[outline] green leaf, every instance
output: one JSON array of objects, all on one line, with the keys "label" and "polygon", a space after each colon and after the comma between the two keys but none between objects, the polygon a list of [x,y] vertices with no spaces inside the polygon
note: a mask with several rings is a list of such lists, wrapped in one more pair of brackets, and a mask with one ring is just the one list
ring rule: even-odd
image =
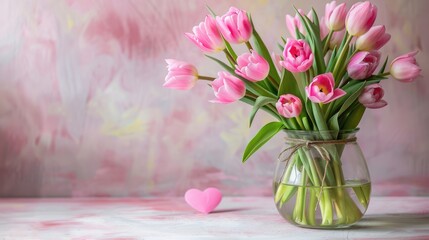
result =
[{"label": "green leaf", "polygon": [[338,112],[336,113],[329,119],[328,124],[330,130],[337,130],[337,132],[340,128],[338,119],[339,115]]},{"label": "green leaf", "polygon": [[[307,16],[303,15],[295,8],[296,11],[304,27],[307,32],[307,40],[312,40],[308,42],[312,46],[312,50],[314,57],[314,67],[315,65],[317,70],[315,74],[317,75],[325,72],[326,68],[325,63],[323,58],[324,56],[322,43],[320,39],[320,27],[311,21]],[[317,16],[313,8],[313,11],[312,9],[313,15]]]},{"label": "green leaf", "polygon": [[333,50],[330,58],[328,64],[326,71],[327,72],[332,72],[335,65],[337,52],[337,47],[335,47],[334,50]]},{"label": "green leaf", "polygon": [[215,12],[207,5],[206,6],[207,9],[213,17],[216,17],[217,16]]},{"label": "green leaf", "polygon": [[298,87],[297,82],[294,76],[291,72],[286,69],[284,69],[282,75],[282,79],[279,86],[278,95],[279,97],[284,94],[289,93],[293,94],[294,95],[300,97],[301,95]]},{"label": "green leaf", "polygon": [[387,56],[381,68],[380,69],[379,73],[377,74],[381,74],[385,72],[384,71],[386,67],[388,60],[388,56]]},{"label": "green leaf", "polygon": [[314,9],[313,7],[311,10],[311,11],[313,19],[313,22],[315,26],[316,26],[319,31],[319,35],[320,34],[320,30],[319,19],[317,14],[315,10]]},{"label": "green leaf", "polygon": [[227,50],[231,55],[234,59],[235,60],[237,59],[237,55],[233,49],[228,41],[224,40],[225,45]]},{"label": "green leaf", "polygon": [[243,154],[242,161],[243,163],[247,161],[250,156],[266,143],[282,129],[284,128],[284,127],[283,123],[279,122],[270,122],[260,129],[259,131],[248,144]]},{"label": "green leaf", "polygon": [[296,28],[295,31],[297,38],[298,39],[305,39],[305,36],[300,32],[298,28]]},{"label": "green leaf", "polygon": [[313,130],[317,130],[317,127],[316,122],[313,116],[312,106],[312,102],[307,98],[305,98],[305,109],[309,118],[310,119],[313,126]]},{"label": "green leaf", "polygon": [[[361,89],[365,86],[366,82],[367,81],[353,81],[353,80],[349,82],[349,83],[342,87],[343,90],[347,92],[348,93],[344,96],[334,101],[333,104],[334,104],[331,111],[329,112],[334,113],[335,113],[341,110],[339,109],[342,108],[345,103],[349,98],[349,97],[357,92],[360,94],[360,89]],[[358,94],[357,98],[359,96]]]},{"label": "green leaf", "polygon": [[276,99],[268,97],[261,96],[257,98],[255,102],[252,110],[250,115],[249,126],[249,128],[252,124],[254,118],[258,110],[262,107],[268,104],[272,103],[276,103],[277,101]]},{"label": "green leaf", "polygon": [[[280,121],[283,119],[278,115],[279,114],[266,106],[262,106],[261,108],[266,112],[268,113],[275,118]],[[255,99],[247,96],[245,96],[239,100],[250,105],[253,107],[255,104]]]},{"label": "green leaf", "polygon": [[[345,99],[341,105],[340,109],[330,118],[328,124],[331,130],[340,130],[340,124],[338,119],[343,113],[347,111],[348,108],[353,105],[360,95],[365,85],[365,82],[361,82],[355,86],[358,88],[354,91],[349,91],[346,95],[341,97]],[[341,98],[340,99],[336,100],[339,101]]]},{"label": "green leaf", "polygon": [[340,115],[348,109],[358,98],[361,94],[361,92],[365,86],[366,82],[365,82],[358,84],[358,88],[356,91],[347,93],[344,97],[347,97],[346,101],[343,103],[339,111],[338,112]]},{"label": "green leaf", "polygon": [[235,70],[220,60],[216,58],[212,57],[208,55],[204,55],[207,57],[218,63],[219,65],[232,74],[236,75],[235,74]]},{"label": "green leaf", "polygon": [[312,106],[314,119],[318,129],[319,130],[323,131],[328,130],[328,127],[326,123],[323,115],[320,108],[319,104],[315,103],[312,103]]},{"label": "green leaf", "polygon": [[357,109],[353,110],[349,115],[343,124],[343,129],[355,129],[358,125],[366,109],[362,104],[360,104]]},{"label": "green leaf", "polygon": [[255,104],[255,100],[249,97],[245,96],[239,100],[241,101],[248,104],[252,106]]}]

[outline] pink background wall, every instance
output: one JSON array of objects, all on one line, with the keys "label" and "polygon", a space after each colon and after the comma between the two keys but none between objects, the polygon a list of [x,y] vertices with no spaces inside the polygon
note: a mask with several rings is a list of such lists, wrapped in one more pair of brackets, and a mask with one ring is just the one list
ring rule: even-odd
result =
[{"label": "pink background wall", "polygon": [[[210,1],[130,0],[123,1],[103,0],[94,1],[80,0],[1,0],[0,8],[0,196],[163,196],[182,195],[187,188],[215,186],[221,189],[225,195],[270,195],[276,155],[283,146],[280,135],[245,164],[241,164],[241,154],[246,143],[263,123],[272,120],[268,115],[259,114],[254,129],[248,129],[247,122],[250,108],[243,104],[219,105],[208,103],[214,93],[203,83],[188,93],[161,88],[166,74],[164,58],[177,58],[195,63],[203,75],[214,75],[219,68],[205,57],[182,35],[202,20],[207,13],[204,5],[209,4],[219,15],[225,12],[231,4],[251,12],[257,28],[267,43],[276,50],[275,43],[286,34],[285,13],[293,13],[292,4],[307,11],[311,1]],[[384,109],[367,111],[358,138],[367,157],[374,185],[374,195],[429,195],[429,110],[429,81],[423,77],[414,83],[404,84],[390,80],[383,83],[389,105]],[[392,57],[416,49],[422,50],[417,58],[423,69],[422,75],[427,76],[429,37],[427,17],[429,10],[429,1],[373,1],[379,8],[378,24],[386,24],[393,38],[383,51]],[[321,12],[326,1],[313,1],[311,5]]]}]

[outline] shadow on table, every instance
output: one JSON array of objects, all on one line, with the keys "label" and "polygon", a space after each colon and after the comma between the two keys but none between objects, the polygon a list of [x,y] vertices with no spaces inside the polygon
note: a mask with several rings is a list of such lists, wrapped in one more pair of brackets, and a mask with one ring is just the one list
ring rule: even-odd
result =
[{"label": "shadow on table", "polygon": [[421,233],[427,235],[425,239],[429,239],[429,213],[410,213],[399,214],[387,214],[371,215],[367,215],[358,223],[350,228],[350,230],[355,229],[365,229],[365,231],[381,231],[385,232],[390,230],[399,231],[408,231],[413,230]]},{"label": "shadow on table", "polygon": [[210,213],[214,214],[217,213],[223,213],[232,212],[243,211],[251,209],[249,208],[232,208],[228,209],[222,209],[216,210]]}]

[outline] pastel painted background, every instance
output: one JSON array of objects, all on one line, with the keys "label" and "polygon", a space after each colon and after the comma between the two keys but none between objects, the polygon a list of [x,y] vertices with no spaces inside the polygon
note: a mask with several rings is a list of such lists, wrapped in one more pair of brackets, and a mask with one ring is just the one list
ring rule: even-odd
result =
[{"label": "pastel painted background", "polygon": [[[225,195],[270,195],[276,156],[283,146],[281,135],[274,140],[245,164],[241,164],[241,154],[246,143],[263,123],[271,120],[269,116],[262,114],[257,116],[255,128],[248,130],[247,123],[250,108],[244,104],[218,105],[207,102],[214,97],[211,89],[204,84],[200,84],[190,92],[181,92],[162,88],[166,71],[164,58],[176,58],[195,63],[202,74],[214,76],[219,68],[186,39],[183,35],[207,15],[206,4],[211,6],[218,14],[223,14],[232,5],[251,11],[257,28],[273,51],[281,36],[286,36],[285,14],[293,12],[293,5],[308,11],[311,5],[321,12],[326,1],[242,1],[98,0],[1,0],[0,7],[0,196],[80,197],[89,196],[180,196],[190,187],[203,188],[213,186],[220,188]],[[367,158],[374,185],[374,195],[429,195],[429,79],[423,77],[414,83],[404,84],[390,80],[383,83],[389,104],[386,108],[367,111],[358,138]],[[424,0],[405,1],[392,0],[388,1],[373,1],[379,8],[378,24],[385,24],[393,37],[383,51],[393,57],[417,49],[421,51],[417,58],[423,69],[422,76],[428,76],[429,54],[429,34],[427,30],[429,2]],[[355,1],[347,1],[349,7]]]}]

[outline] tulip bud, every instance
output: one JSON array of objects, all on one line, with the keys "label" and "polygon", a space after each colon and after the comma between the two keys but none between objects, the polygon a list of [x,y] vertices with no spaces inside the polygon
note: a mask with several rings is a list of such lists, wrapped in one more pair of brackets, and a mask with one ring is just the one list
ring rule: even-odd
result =
[{"label": "tulip bud", "polygon": [[345,21],[347,13],[346,5],[347,4],[343,3],[337,6],[335,1],[333,1],[325,6],[325,15],[326,19],[325,20],[328,28],[333,31],[338,31],[342,30],[345,26]]},{"label": "tulip bud", "polygon": [[362,35],[368,31],[373,25],[375,21],[377,14],[377,7],[368,1],[364,2],[359,2],[353,5],[346,17],[346,23],[345,21],[346,28],[349,34],[353,36],[358,36]]},{"label": "tulip bud", "polygon": [[221,51],[225,49],[225,45],[221,36],[217,28],[215,19],[211,15],[206,16],[204,23],[203,21],[197,26],[193,27],[193,33],[185,33],[186,37],[190,40],[203,51],[208,52],[216,52]]},{"label": "tulip bud", "polygon": [[381,25],[377,26],[375,26],[371,28],[368,32],[358,37],[356,41],[356,49],[363,51],[366,51],[377,50],[384,46],[390,39],[391,38],[390,34],[385,33],[385,26]]},{"label": "tulip bud", "polygon": [[269,65],[267,61],[255,51],[252,50],[251,53],[245,53],[241,55],[237,58],[237,63],[235,72],[239,75],[249,80],[250,81],[255,82],[263,80],[268,76],[269,70]]},{"label": "tulip bud", "polygon": [[165,83],[162,85],[165,87],[174,89],[179,90],[188,90],[192,88],[196,83],[198,79],[198,74],[197,70],[194,65],[184,62],[173,59],[166,59],[168,71],[167,77],[166,75],[165,79]]},{"label": "tulip bud", "polygon": [[351,59],[347,67],[347,71],[349,75],[352,79],[359,80],[365,79],[369,77],[373,74],[377,67],[379,63],[380,57],[380,53],[377,51],[365,52],[367,51],[363,51],[355,54]]},{"label": "tulip bud", "polygon": [[280,115],[281,115],[287,118],[291,118],[299,116],[302,110],[302,104],[301,100],[297,97],[291,94],[284,94],[286,95],[281,95],[279,99],[276,104],[276,108]]},{"label": "tulip bud", "polygon": [[[292,37],[296,39],[297,38],[296,34],[296,30],[298,30],[300,33],[305,34],[304,27],[301,21],[300,17],[297,12],[293,18],[291,15],[286,15],[286,25],[288,30]],[[307,18],[308,16],[311,21],[312,19],[312,15],[311,11],[307,14]],[[300,9],[297,11],[303,16],[306,14]]]},{"label": "tulip bud", "polygon": [[325,15],[324,17],[323,15],[320,19],[319,30],[320,28],[320,38],[323,39],[329,34],[329,30],[327,26],[326,19]]},{"label": "tulip bud", "polygon": [[232,6],[227,13],[221,17],[216,17],[217,25],[223,36],[228,42],[235,43],[241,43],[246,42],[250,39],[252,32],[252,27],[249,19],[248,18],[247,13],[243,10],[238,9]]},{"label": "tulip bud", "polygon": [[212,85],[216,99],[210,102],[217,103],[221,103],[225,104],[234,102],[240,99],[244,96],[246,92],[246,88],[244,82],[232,75],[226,72],[219,72],[217,77],[212,83]]},{"label": "tulip bud", "polygon": [[392,61],[391,65],[390,74],[396,79],[403,82],[411,82],[415,80],[419,75],[420,77],[421,69],[417,63],[415,56],[418,52],[419,51],[415,51],[410,53],[409,53],[398,57]]},{"label": "tulip bud", "polygon": [[381,108],[387,105],[387,101],[383,100],[382,99],[384,95],[384,92],[380,84],[372,84],[367,86],[366,86],[363,91],[358,100],[362,104],[366,107],[369,108],[374,109]]}]

